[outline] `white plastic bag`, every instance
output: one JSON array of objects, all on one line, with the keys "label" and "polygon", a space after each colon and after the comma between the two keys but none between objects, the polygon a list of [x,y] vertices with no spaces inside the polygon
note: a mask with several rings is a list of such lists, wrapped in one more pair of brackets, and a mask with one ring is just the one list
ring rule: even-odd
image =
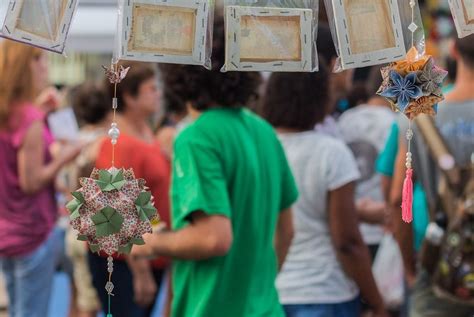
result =
[{"label": "white plastic bag", "polygon": [[392,234],[385,234],[381,242],[373,264],[373,273],[379,290],[384,300],[385,304],[389,307],[398,307],[403,303],[404,285],[404,273],[402,256],[397,243]]}]

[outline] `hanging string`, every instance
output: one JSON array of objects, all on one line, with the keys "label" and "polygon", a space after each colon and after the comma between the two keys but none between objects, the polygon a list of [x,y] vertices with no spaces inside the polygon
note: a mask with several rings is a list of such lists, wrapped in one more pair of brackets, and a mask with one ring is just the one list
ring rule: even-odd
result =
[{"label": "hanging string", "polygon": [[414,12],[415,4],[416,6],[415,0],[410,0],[410,4],[412,16],[412,21],[409,27],[409,28],[411,32],[411,47],[415,46],[414,45],[414,34],[417,28],[417,27],[415,23],[415,16]]},{"label": "hanging string", "polygon": [[105,288],[108,294],[108,313],[106,317],[113,317],[112,313],[111,312],[111,296],[113,296],[113,294],[114,284],[112,283],[113,263],[113,257],[109,256],[107,259],[108,263],[107,262],[108,268],[107,268],[109,275],[108,281],[106,284]]},{"label": "hanging string", "polygon": [[[111,138],[112,148],[112,159],[111,163],[112,167],[115,167],[115,146],[120,135],[120,131],[117,126],[116,119],[116,111],[118,107],[117,95],[117,91],[118,79],[113,82],[114,86],[114,95],[112,100],[113,116],[111,127],[109,131],[108,132],[109,137]],[[114,74],[118,74],[119,72],[117,63],[112,63],[111,68],[111,70]]]},{"label": "hanging string", "polygon": [[410,119],[409,123],[409,127],[406,133],[407,144],[406,163],[405,161],[406,170],[406,174],[403,186],[402,197],[402,218],[404,222],[410,223],[413,219],[413,212],[412,208],[413,204],[413,183],[412,179],[413,175],[412,163],[411,142],[413,137],[412,122]]},{"label": "hanging string", "polygon": [[[117,142],[120,135],[120,131],[118,128],[116,120],[116,112],[118,107],[117,94],[117,86],[126,75],[129,69],[130,68],[125,69],[121,66],[119,67],[117,61],[116,63],[113,59],[110,69],[103,67],[106,71],[106,75],[114,86],[114,95],[112,100],[113,116],[111,127],[108,132],[108,136],[110,137],[112,145],[112,157],[111,162],[112,168],[115,168],[115,151]],[[113,294],[114,285],[112,281],[113,265],[113,257],[108,255],[107,262],[108,280],[105,286],[108,296],[108,312],[106,317],[113,317],[111,310],[111,297]]]}]

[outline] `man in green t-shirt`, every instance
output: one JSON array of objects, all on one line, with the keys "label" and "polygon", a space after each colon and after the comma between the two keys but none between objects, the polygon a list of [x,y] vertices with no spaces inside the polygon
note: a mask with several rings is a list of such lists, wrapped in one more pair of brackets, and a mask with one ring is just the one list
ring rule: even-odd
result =
[{"label": "man in green t-shirt", "polygon": [[261,75],[254,73],[220,73],[217,66],[222,65],[224,43],[223,24],[220,20],[215,27],[213,57],[214,66],[212,71],[193,66],[167,66],[162,68],[162,75],[165,87],[165,96],[187,103],[191,115],[195,120],[179,134],[174,145],[173,170],[171,191],[173,232],[158,233],[146,237],[146,245],[135,249],[135,255],[161,255],[175,258],[172,275],[173,298],[172,317],[284,317],[275,286],[275,278],[288,250],[293,233],[290,206],[297,200],[297,190],[283,150],[271,126],[251,112],[243,108],[257,93]]}]

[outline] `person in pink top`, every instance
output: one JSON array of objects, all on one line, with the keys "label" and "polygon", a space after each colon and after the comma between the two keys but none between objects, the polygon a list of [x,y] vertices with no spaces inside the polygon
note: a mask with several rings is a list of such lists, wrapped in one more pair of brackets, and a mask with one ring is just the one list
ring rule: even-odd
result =
[{"label": "person in pink top", "polygon": [[[53,234],[57,210],[55,199],[54,179],[59,170],[78,155],[80,148],[76,146],[68,146],[61,150],[61,156],[54,159],[48,151],[53,139],[45,124],[45,104],[34,104],[47,82],[48,71],[46,54],[42,50],[10,41],[5,40],[0,43],[0,266],[6,281],[9,300],[9,316],[14,317],[20,316],[37,317],[47,316],[49,300],[54,272],[58,241]],[[40,97],[46,103],[50,102],[49,98]]]}]

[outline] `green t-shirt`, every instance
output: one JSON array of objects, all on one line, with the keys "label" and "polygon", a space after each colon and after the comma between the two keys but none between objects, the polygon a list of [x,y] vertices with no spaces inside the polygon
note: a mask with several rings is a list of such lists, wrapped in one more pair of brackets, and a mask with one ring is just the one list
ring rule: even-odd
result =
[{"label": "green t-shirt", "polygon": [[202,211],[209,215],[223,215],[231,220],[233,232],[233,244],[227,255],[202,261],[192,261],[176,260],[173,265],[173,298],[172,317],[283,317],[284,313],[279,302],[275,284],[277,272],[277,259],[273,244],[279,212],[291,206],[297,199],[297,189],[283,150],[272,127],[250,111],[240,108],[235,109],[217,108],[206,111],[193,123],[180,133],[175,142],[171,193],[172,197],[172,220],[174,229],[178,230],[189,225],[189,216],[196,211]]}]

